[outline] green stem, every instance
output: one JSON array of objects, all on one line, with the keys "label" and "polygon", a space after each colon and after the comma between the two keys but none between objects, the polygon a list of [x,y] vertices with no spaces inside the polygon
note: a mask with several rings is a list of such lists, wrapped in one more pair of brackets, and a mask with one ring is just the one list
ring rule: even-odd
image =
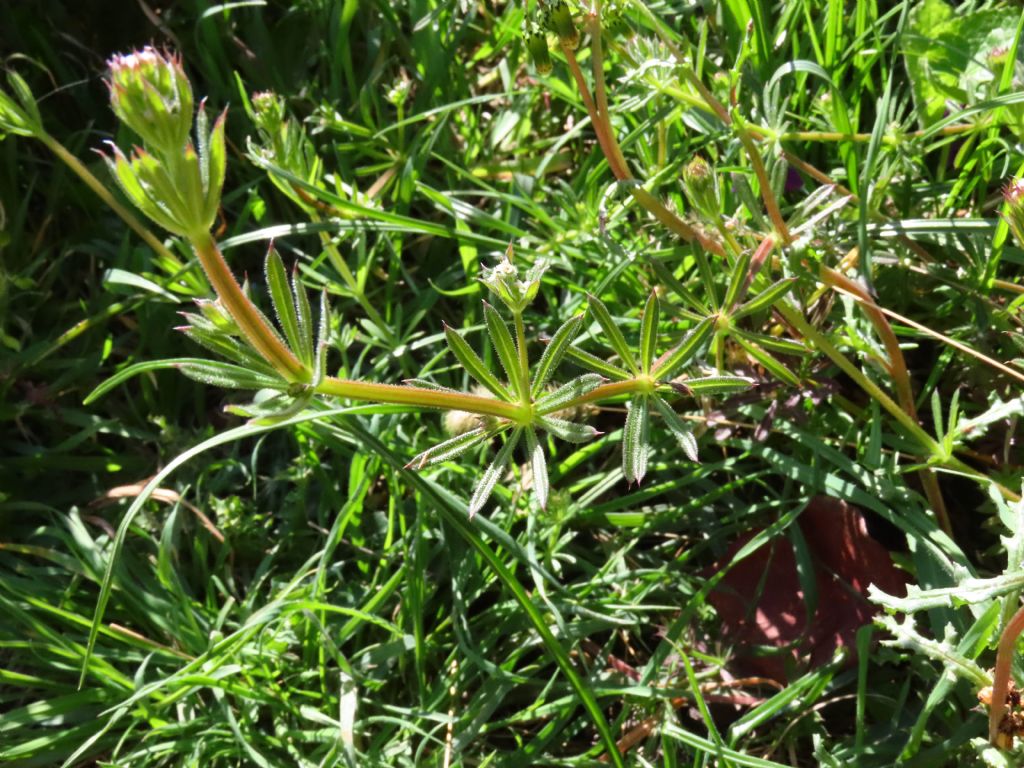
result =
[{"label": "green stem", "polygon": [[146,226],[118,201],[90,170],[58,141],[46,132],[36,133],[37,138],[68,167],[151,248],[176,271],[181,271],[185,266]]},{"label": "green stem", "polygon": [[405,386],[339,379],[328,376],[315,390],[321,394],[352,400],[464,411],[507,419],[517,423],[528,423],[530,416],[529,408],[524,409],[522,405],[502,401],[497,399],[461,393],[410,386]]},{"label": "green stem", "polygon": [[216,294],[238,326],[243,336],[280,375],[290,382],[304,382],[309,380],[309,372],[286,345],[243,291],[225,261],[213,237],[208,232],[191,237],[192,246]]},{"label": "green stem", "polygon": [[531,389],[529,377],[529,365],[526,344],[527,344],[522,311],[513,311],[514,326],[516,334],[516,342],[519,365],[520,405],[529,407],[531,400]]},{"label": "green stem", "polygon": [[643,391],[648,391],[650,386],[648,382],[642,382],[636,378],[623,381],[619,381],[603,384],[585,394],[571,400],[564,405],[560,410],[568,411],[579,406],[590,403]]},{"label": "green stem", "polygon": [[[630,171],[616,139],[607,114],[603,113],[597,108],[572,49],[567,46],[562,46],[568,65],[592,122],[598,142],[614,176],[619,182],[636,182]],[[635,183],[627,187],[634,199],[660,222],[688,242],[698,242],[704,249],[719,255],[724,253],[720,244],[702,234],[687,224],[644,188]],[[599,79],[603,90],[603,70],[595,58],[594,65],[594,76]],[[592,36],[600,36],[600,24],[593,18],[589,25]]]}]

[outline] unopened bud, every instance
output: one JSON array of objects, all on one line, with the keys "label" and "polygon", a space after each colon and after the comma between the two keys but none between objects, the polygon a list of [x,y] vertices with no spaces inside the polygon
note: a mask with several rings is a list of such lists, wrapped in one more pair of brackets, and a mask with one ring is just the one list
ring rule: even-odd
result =
[{"label": "unopened bud", "polygon": [[694,156],[692,160],[683,168],[682,181],[685,193],[692,207],[708,219],[716,219],[720,213],[717,175],[712,167],[701,156]]},{"label": "unopened bud", "polygon": [[524,31],[525,42],[529,56],[538,74],[547,75],[553,70],[547,40],[544,32],[534,23]]},{"label": "unopened bud", "polygon": [[154,48],[148,46],[143,49],[126,55],[115,55],[108,62],[110,78],[108,82],[112,107],[118,118],[142,138],[151,149],[171,154],[179,152],[189,140],[193,121],[193,99],[191,87],[178,56],[160,53]]},{"label": "unopened bud", "polygon": [[579,47],[580,37],[571,13],[564,0],[558,0],[548,4],[544,11],[545,24],[559,37],[560,43],[564,46],[574,50]]},{"label": "unopened bud", "polygon": [[990,71],[1002,70],[1009,56],[1009,49],[1005,46],[996,46],[989,51],[986,58],[987,65]]},{"label": "unopened bud", "polygon": [[275,135],[280,129],[285,117],[284,99],[271,91],[260,91],[252,94],[251,99],[254,121],[257,127],[268,135]]}]

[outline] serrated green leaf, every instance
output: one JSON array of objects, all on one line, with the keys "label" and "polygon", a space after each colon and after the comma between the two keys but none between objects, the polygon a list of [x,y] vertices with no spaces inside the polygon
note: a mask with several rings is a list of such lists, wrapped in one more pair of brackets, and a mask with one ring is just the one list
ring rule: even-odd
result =
[{"label": "serrated green leaf", "polygon": [[524,376],[521,370],[517,351],[511,334],[505,322],[495,308],[484,301],[484,308],[485,320],[492,343],[511,386],[513,392],[519,398],[526,398],[529,394],[521,391],[521,386]]},{"label": "serrated green leaf", "polygon": [[526,442],[532,474],[533,488],[534,494],[541,509],[546,509],[549,492],[549,481],[546,458],[542,447],[533,428],[529,426],[526,430]]},{"label": "serrated green leaf", "polygon": [[695,463],[699,463],[698,448],[697,441],[690,426],[685,423],[671,406],[660,397],[656,396],[653,399],[656,408],[663,418],[666,426],[676,438],[689,459]]},{"label": "serrated green leaf", "polygon": [[734,320],[759,311],[772,305],[792,289],[797,278],[785,278],[774,283],[736,309],[731,316]]},{"label": "serrated green leaf", "polygon": [[446,325],[444,331],[449,348],[471,377],[494,394],[498,398],[507,401],[511,401],[512,397],[508,390],[488,369],[481,358],[477,355],[457,331]]},{"label": "serrated green leaf", "polygon": [[563,408],[569,403],[575,399],[591,392],[604,382],[605,378],[599,374],[592,373],[583,375],[566,383],[550,394],[536,401],[534,408],[537,415],[543,415],[557,411]]},{"label": "serrated green leaf", "polygon": [[294,395],[281,392],[261,400],[257,399],[252,403],[247,405],[230,405],[224,408],[226,412],[249,419],[250,424],[258,426],[272,426],[292,417],[306,409],[313,400],[315,393],[310,388],[298,395]]},{"label": "serrated green leaf", "polygon": [[735,304],[740,299],[740,293],[746,283],[752,257],[752,251],[749,249],[744,249],[734,264],[731,271],[723,305],[726,312],[731,312]]},{"label": "serrated green leaf", "polygon": [[482,508],[491,494],[498,481],[501,477],[514,449],[519,442],[522,432],[522,428],[516,428],[511,433],[493,461],[479,480],[469,503],[469,518],[472,519]]},{"label": "serrated green leaf", "polygon": [[[311,309],[307,293],[299,278],[299,271],[297,263],[293,270],[291,283],[296,313],[296,321],[298,329],[298,344],[294,350],[306,365],[311,365],[314,352],[313,323]],[[323,305],[324,298],[322,295],[321,301]]]},{"label": "serrated green leaf", "polygon": [[279,378],[259,374],[246,368],[228,363],[214,361],[182,362],[177,367],[182,373],[189,378],[208,385],[226,388],[256,390],[269,388],[282,389],[283,381]]},{"label": "serrated green leaf", "polygon": [[559,328],[545,349],[540,360],[537,365],[531,389],[531,397],[535,399],[539,396],[551,375],[560,362],[568,347],[579,331],[584,317],[582,313],[571,318]]},{"label": "serrated green leaf", "polygon": [[311,380],[312,386],[316,387],[321,383],[326,375],[326,359],[329,342],[328,338],[329,332],[329,305],[326,287],[321,293],[319,320]]},{"label": "serrated green leaf", "polygon": [[291,350],[296,354],[303,363],[308,366],[312,361],[308,359],[303,359],[304,350],[295,306],[286,271],[281,258],[277,251],[271,246],[268,250],[265,262],[265,275],[273,306],[282,330]]},{"label": "serrated green leaf", "polygon": [[565,420],[549,415],[537,417],[538,425],[556,437],[571,443],[584,443],[603,433],[589,425]]},{"label": "serrated green leaf", "polygon": [[218,116],[210,133],[207,145],[207,157],[204,164],[207,168],[204,191],[205,195],[204,206],[205,217],[210,226],[215,221],[220,204],[221,193],[226,171],[225,110]]},{"label": "serrated green leaf", "polygon": [[250,369],[257,369],[270,375],[274,370],[271,366],[249,347],[217,330],[212,331],[198,326],[194,326],[184,330],[185,336],[217,355],[225,358]]},{"label": "serrated green leaf", "polygon": [[608,341],[622,362],[633,376],[638,376],[640,371],[624,337],[605,306],[596,296],[588,295],[589,306],[593,315],[601,327]]},{"label": "serrated green leaf", "polygon": [[648,399],[646,395],[635,395],[631,400],[628,407],[622,441],[623,462],[622,464],[624,476],[628,483],[641,483],[646,473],[648,464],[649,446],[648,423]]},{"label": "serrated green leaf", "polygon": [[646,303],[643,313],[641,324],[640,346],[641,368],[644,375],[650,375],[656,351],[659,317],[660,311],[659,302],[656,292],[652,291]]},{"label": "serrated green leaf", "polygon": [[689,379],[682,382],[673,382],[672,387],[680,391],[693,396],[699,396],[721,394],[729,394],[749,389],[754,383],[752,379],[746,377],[732,376],[709,376]]},{"label": "serrated green leaf", "polygon": [[579,348],[570,346],[566,351],[566,356],[571,360],[581,366],[596,372],[610,379],[624,381],[632,378],[631,374],[623,369]]},{"label": "serrated green leaf", "polygon": [[701,321],[697,326],[690,330],[680,343],[659,362],[658,362],[651,374],[662,380],[670,379],[684,365],[691,361],[714,330],[715,317],[708,317]]},{"label": "serrated green leaf", "polygon": [[413,458],[405,467],[410,468],[421,469],[427,466],[456,457],[487,439],[493,437],[497,432],[488,430],[484,427],[478,427],[431,447],[425,450]]}]

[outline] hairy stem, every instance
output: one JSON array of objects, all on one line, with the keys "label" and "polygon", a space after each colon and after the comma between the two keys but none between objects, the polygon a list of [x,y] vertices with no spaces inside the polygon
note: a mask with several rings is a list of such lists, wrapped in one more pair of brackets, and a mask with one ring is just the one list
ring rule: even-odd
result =
[{"label": "hairy stem", "polygon": [[520,424],[530,416],[522,406],[487,397],[427,388],[356,381],[327,377],[317,388],[318,393],[345,399],[369,402],[394,404],[462,411],[508,419]]},{"label": "hairy stem", "polygon": [[290,382],[303,382],[309,380],[309,372],[276,333],[249,298],[245,295],[223,257],[212,235],[205,233],[191,238],[194,250],[216,294],[238,326],[243,336],[280,375]]},{"label": "hairy stem", "polygon": [[[616,139],[607,113],[600,111],[591,94],[574,53],[570,47],[562,46],[567,63],[592,122],[598,142],[614,176],[619,182],[633,182],[628,187],[631,196],[660,222],[688,242],[698,242],[704,249],[719,255],[725,254],[721,245],[693,228],[671,211],[659,200],[637,183],[629,169]],[[596,17],[591,17],[587,24],[595,40],[600,38],[600,25]],[[603,94],[604,88],[603,71],[595,57],[594,74]]]}]

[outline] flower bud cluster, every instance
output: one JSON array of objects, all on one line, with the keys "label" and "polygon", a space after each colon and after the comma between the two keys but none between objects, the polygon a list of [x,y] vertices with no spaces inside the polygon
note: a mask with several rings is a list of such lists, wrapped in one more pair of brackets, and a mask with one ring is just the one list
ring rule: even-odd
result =
[{"label": "flower bud cluster", "polygon": [[697,155],[684,167],[682,174],[682,182],[685,194],[692,207],[708,220],[716,220],[720,214],[719,193],[717,176],[714,170],[701,156]]},{"label": "flower bud cluster", "polygon": [[539,259],[525,273],[521,280],[519,270],[513,265],[509,255],[511,249],[494,268],[484,268],[480,280],[493,293],[514,313],[521,313],[534,299],[539,291],[542,277],[548,266],[547,260]]},{"label": "flower bud cluster", "polygon": [[542,24],[556,34],[559,38],[560,44],[573,50],[579,47],[580,35],[567,4],[562,0],[556,0],[542,4],[541,9]]},{"label": "flower bud cluster", "polygon": [[219,208],[226,161],[223,113],[210,130],[202,105],[198,113],[196,145],[191,140],[193,121],[195,116],[192,89],[179,57],[147,47],[139,51],[109,59],[109,88],[112,109],[121,121],[142,139],[142,146],[134,148],[129,157],[112,143],[113,156],[105,158],[116,179],[133,204],[153,221],[174,234],[190,237],[206,234],[214,222]]}]

